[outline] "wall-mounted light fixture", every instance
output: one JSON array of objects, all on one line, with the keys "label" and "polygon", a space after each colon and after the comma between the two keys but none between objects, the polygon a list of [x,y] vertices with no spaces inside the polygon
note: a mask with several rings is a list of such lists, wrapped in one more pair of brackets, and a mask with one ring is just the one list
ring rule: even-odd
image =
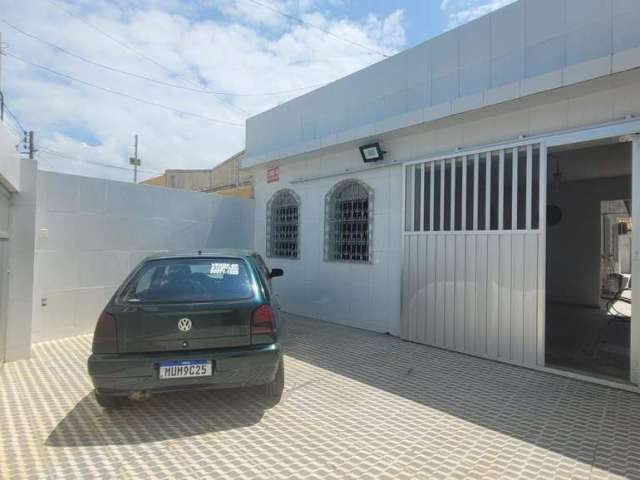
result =
[{"label": "wall-mounted light fixture", "polygon": [[385,153],[388,153],[381,149],[380,145],[378,142],[361,146],[359,148],[364,163],[375,162],[382,160]]}]

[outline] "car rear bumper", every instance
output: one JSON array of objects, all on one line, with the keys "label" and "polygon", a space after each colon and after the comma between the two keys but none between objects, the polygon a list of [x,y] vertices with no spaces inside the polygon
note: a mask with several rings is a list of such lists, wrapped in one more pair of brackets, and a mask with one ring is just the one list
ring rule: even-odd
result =
[{"label": "car rear bumper", "polygon": [[[266,384],[272,382],[275,377],[282,355],[280,343],[229,349],[132,354],[92,354],[88,360],[88,370],[94,386],[99,393],[107,395],[120,395],[127,396],[135,392],[155,392],[197,389],[228,388]],[[166,360],[188,360],[208,360],[212,362],[213,372],[212,376],[175,379],[159,379],[159,363]]]}]

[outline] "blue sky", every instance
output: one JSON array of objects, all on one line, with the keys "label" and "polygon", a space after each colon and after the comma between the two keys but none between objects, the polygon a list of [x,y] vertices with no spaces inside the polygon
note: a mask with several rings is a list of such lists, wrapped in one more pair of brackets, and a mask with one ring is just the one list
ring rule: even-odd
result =
[{"label": "blue sky", "polygon": [[[131,177],[127,169],[134,134],[139,134],[144,179],[170,168],[210,168],[243,148],[245,119],[316,87],[342,77],[393,54],[514,1],[510,0],[63,0],[1,0],[0,25],[7,55],[3,57],[2,88],[9,105],[27,129],[35,130],[41,169],[126,180]],[[16,124],[10,125],[17,137],[21,136]],[[302,25],[290,17],[303,18]],[[113,69],[134,73],[129,76]]]}]

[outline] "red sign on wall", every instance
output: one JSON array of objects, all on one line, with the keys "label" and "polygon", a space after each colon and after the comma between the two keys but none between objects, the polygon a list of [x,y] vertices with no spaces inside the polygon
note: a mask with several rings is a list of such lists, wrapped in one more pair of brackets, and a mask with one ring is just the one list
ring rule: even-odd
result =
[{"label": "red sign on wall", "polygon": [[279,175],[279,166],[276,166],[268,168],[267,173],[267,183],[271,183],[279,181],[280,176]]}]

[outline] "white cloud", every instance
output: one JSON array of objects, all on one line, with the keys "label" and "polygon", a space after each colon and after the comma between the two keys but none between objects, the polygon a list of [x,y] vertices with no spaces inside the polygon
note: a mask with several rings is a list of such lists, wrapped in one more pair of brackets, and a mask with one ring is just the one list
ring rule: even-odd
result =
[{"label": "white cloud", "polygon": [[466,23],[516,1],[517,0],[442,0],[440,8],[443,13],[448,17],[448,28],[454,28],[462,24]]},{"label": "white cloud", "polygon": [[[392,53],[404,46],[403,13],[399,10],[383,18],[372,15],[358,22],[332,16],[327,9],[335,0],[261,0],[330,32],[368,48],[341,41],[312,27],[291,21],[248,0],[203,0],[188,2],[173,0],[121,0],[99,3],[87,0],[65,3],[60,0],[5,0],[0,16],[24,30],[90,59],[139,74],[190,87],[195,84],[212,91],[248,93],[281,91],[329,82],[381,59],[374,51]],[[135,132],[140,135],[140,154],[145,170],[161,171],[167,168],[208,168],[244,147],[244,130],[173,113],[156,107],[145,105],[60,78],[23,64],[11,57],[3,57],[3,88],[10,106],[18,113],[26,128],[35,130],[43,169],[129,180],[132,175],[128,171],[99,167],[85,161],[102,162],[126,168]],[[9,45],[9,52],[89,82],[138,97],[209,117],[231,122],[243,122],[245,116],[222,101],[232,102],[241,109],[255,114],[302,93],[298,92],[273,96],[216,97],[155,84],[90,66],[2,26],[3,38]],[[142,54],[169,67],[170,72],[123,48],[84,24],[80,18],[117,38]],[[44,150],[62,152],[67,158],[58,157]],[[75,13],[69,17],[64,9]]]}]

